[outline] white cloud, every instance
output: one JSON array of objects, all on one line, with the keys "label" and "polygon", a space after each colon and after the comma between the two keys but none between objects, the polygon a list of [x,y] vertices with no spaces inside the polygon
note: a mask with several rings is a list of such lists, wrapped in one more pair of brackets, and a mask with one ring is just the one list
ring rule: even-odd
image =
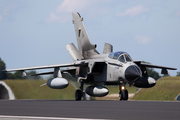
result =
[{"label": "white cloud", "polygon": [[103,0],[99,1],[95,0],[65,0],[54,10],[56,11],[51,12],[49,16],[45,21],[49,23],[63,23],[67,21],[71,20],[71,12],[79,12],[80,10],[81,14],[83,12],[87,12],[91,13],[90,12],[94,14],[94,13],[97,14],[98,12],[102,13],[102,14],[107,12],[108,10],[108,9],[101,6],[98,6],[103,2],[111,2],[111,0]]},{"label": "white cloud", "polygon": [[152,41],[152,38],[145,36],[136,35],[135,38],[137,42],[143,44],[147,44]]},{"label": "white cloud", "polygon": [[130,17],[136,16],[143,13],[148,11],[148,8],[141,6],[143,5],[139,5],[137,6],[136,6],[132,8],[127,9],[124,13],[118,13],[115,15],[120,16],[127,16],[125,15],[130,16],[132,16]]},{"label": "white cloud", "polygon": [[82,8],[86,7],[86,6],[88,2],[87,0],[65,0],[62,2],[63,3],[59,5],[56,10],[58,13],[63,12],[71,12],[77,9],[78,7],[78,9],[82,9]]},{"label": "white cloud", "polygon": [[71,20],[70,17],[71,19],[70,13],[74,11],[80,10],[86,8],[89,2],[88,0],[64,0],[56,9],[53,13],[52,11],[50,15],[45,21],[51,23],[53,22],[58,23],[63,23],[67,21],[67,20]]},{"label": "white cloud", "polygon": [[7,5],[9,6],[5,6],[2,10],[2,13],[0,15],[0,20],[1,22],[4,18],[6,16],[10,13],[8,12],[13,10],[11,9],[13,9],[18,5]]},{"label": "white cloud", "polygon": [[51,12],[50,15],[45,21],[51,23],[53,22],[58,23],[63,23],[67,21],[67,18],[70,16],[66,15],[62,16],[57,14],[53,12]]}]

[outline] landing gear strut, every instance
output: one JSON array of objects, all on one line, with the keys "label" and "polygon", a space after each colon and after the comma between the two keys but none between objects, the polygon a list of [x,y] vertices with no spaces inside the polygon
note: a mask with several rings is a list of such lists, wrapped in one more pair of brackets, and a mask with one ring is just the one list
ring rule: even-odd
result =
[{"label": "landing gear strut", "polygon": [[80,80],[81,84],[80,88],[76,90],[75,95],[75,99],[76,101],[80,101],[83,95],[83,87],[84,83],[85,82],[81,81]]},{"label": "landing gear strut", "polygon": [[124,84],[120,84],[119,87],[120,90],[119,95],[119,100],[122,100],[120,101],[124,100],[126,100],[124,101],[128,100],[128,91],[126,89]]},{"label": "landing gear strut", "polygon": [[75,99],[76,101],[80,101],[82,97],[82,91],[79,89],[77,89],[75,93]]}]

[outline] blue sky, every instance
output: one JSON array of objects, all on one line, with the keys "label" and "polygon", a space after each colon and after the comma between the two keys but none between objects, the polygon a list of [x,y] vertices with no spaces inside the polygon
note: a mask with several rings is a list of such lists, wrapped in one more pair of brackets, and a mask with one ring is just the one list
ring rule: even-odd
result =
[{"label": "blue sky", "polygon": [[[97,50],[102,53],[105,42],[113,44],[114,51],[125,51],[129,53],[133,59],[146,61],[153,64],[178,68],[177,71],[169,71],[171,76],[175,76],[180,67],[180,12],[180,0],[103,0],[52,0],[54,1],[46,0],[0,0],[0,57],[5,61],[7,69],[25,67],[73,62],[65,47],[68,44],[73,42],[77,46],[71,12],[79,12],[84,19],[84,24],[87,30],[90,39],[93,44],[97,44]],[[159,72],[161,70],[155,69]]]}]

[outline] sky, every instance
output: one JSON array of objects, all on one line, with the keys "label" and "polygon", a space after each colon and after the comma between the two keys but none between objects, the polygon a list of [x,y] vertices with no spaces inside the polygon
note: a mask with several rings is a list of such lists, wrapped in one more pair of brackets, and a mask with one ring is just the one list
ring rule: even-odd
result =
[{"label": "sky", "polygon": [[[109,43],[113,45],[113,51],[124,51],[130,54],[133,59],[146,61],[152,63],[152,64],[177,68],[178,70],[174,71],[170,70],[169,72],[171,76],[175,76],[178,71],[180,71],[180,0],[105,0],[40,0],[0,0],[0,57],[6,64],[6,69],[46,65],[65,63],[73,62],[65,47],[68,43],[74,43],[77,47],[77,43],[73,24],[72,23],[72,12],[79,12],[84,19],[83,22],[92,44],[97,44],[97,49],[101,54],[103,51],[104,43]],[[154,70],[160,72],[159,68]]]}]

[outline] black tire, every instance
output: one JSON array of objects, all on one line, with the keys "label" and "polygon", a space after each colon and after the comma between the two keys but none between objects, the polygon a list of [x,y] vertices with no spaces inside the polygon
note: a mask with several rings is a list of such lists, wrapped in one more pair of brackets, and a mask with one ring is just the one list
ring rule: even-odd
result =
[{"label": "black tire", "polygon": [[80,101],[82,97],[82,92],[79,88],[77,91],[76,89],[75,95],[75,99],[76,101]]},{"label": "black tire", "polygon": [[123,99],[122,91],[120,91],[119,94],[119,100],[122,101]]},{"label": "black tire", "polygon": [[125,101],[128,100],[128,91],[126,90],[122,91],[124,92],[124,96],[121,90],[119,93],[119,99],[120,101],[125,100]]},{"label": "black tire", "polygon": [[123,100],[128,100],[128,91],[127,90],[123,91],[125,92],[125,95]]}]

